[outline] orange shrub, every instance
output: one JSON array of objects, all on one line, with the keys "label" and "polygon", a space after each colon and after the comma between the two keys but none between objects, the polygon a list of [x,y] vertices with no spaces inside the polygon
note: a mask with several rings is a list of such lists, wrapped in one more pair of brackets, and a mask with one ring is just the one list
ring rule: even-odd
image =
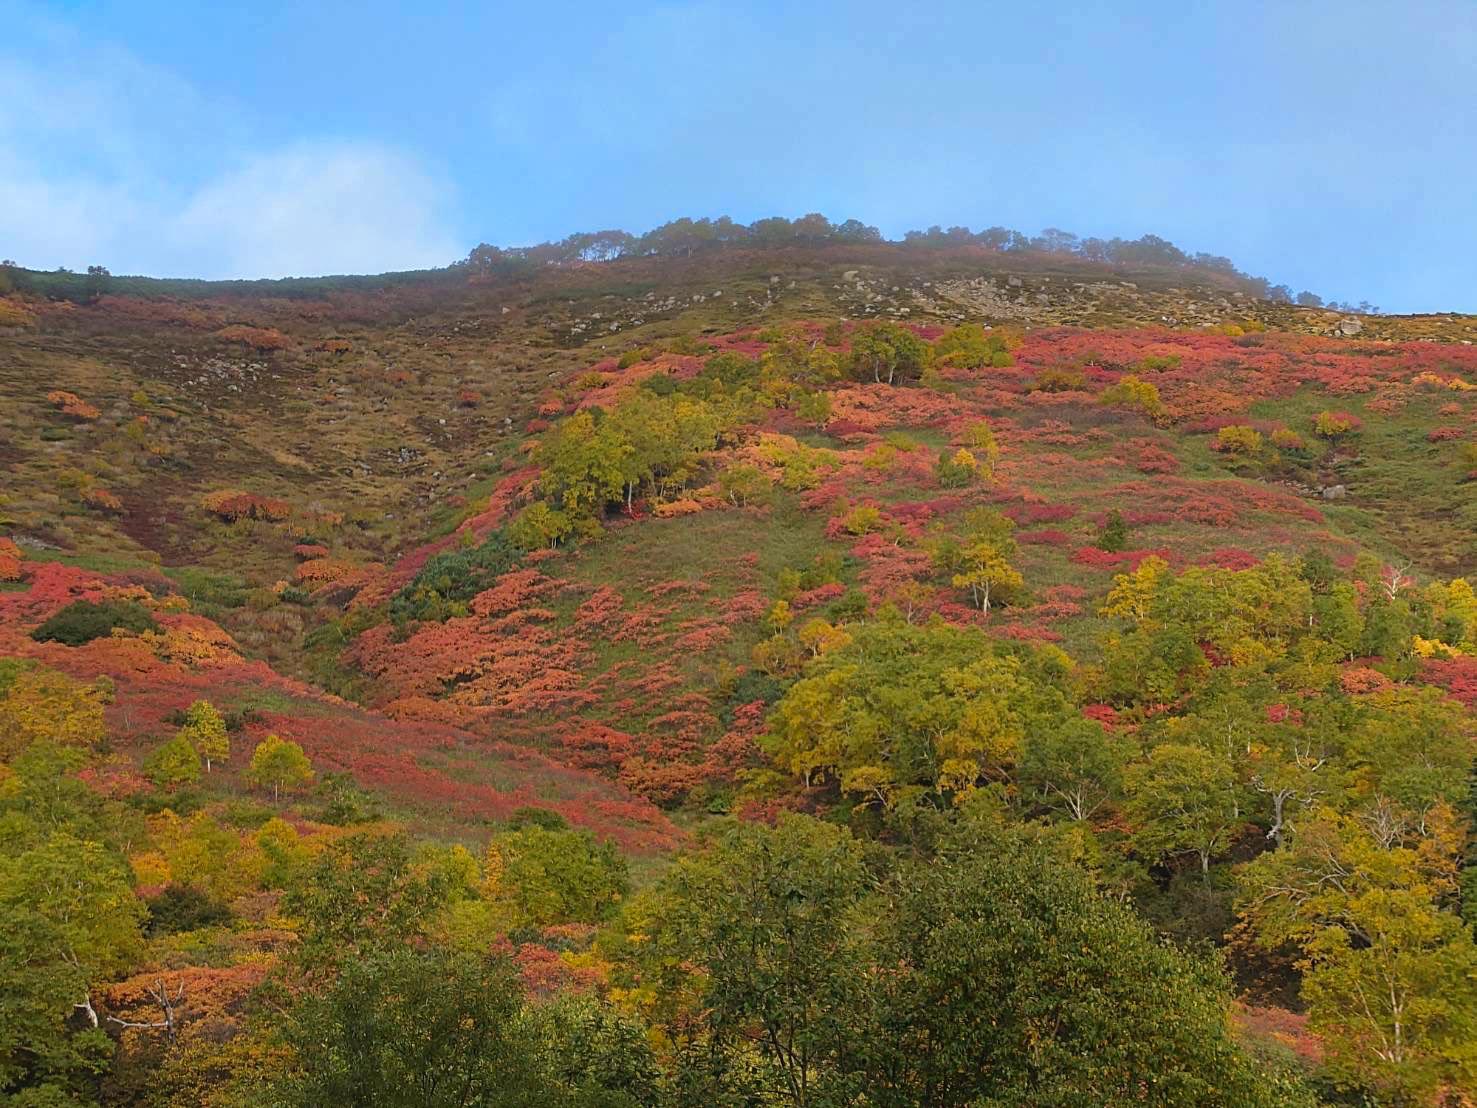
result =
[{"label": "orange shrub", "polygon": [[19,581],[22,575],[21,562],[23,555],[19,547],[11,540],[0,536],[0,581]]},{"label": "orange shrub", "polygon": [[98,419],[100,415],[99,410],[73,393],[62,390],[55,390],[47,394],[47,400],[60,410],[65,415],[84,421],[92,421]]},{"label": "orange shrub", "polygon": [[0,327],[17,327],[33,325],[36,321],[35,316],[23,305],[13,300],[0,297]]},{"label": "orange shrub", "polygon": [[116,495],[100,487],[92,487],[83,492],[82,497],[83,501],[90,506],[108,511],[117,512],[122,511],[122,503]]},{"label": "orange shrub", "polygon": [[240,343],[262,352],[267,352],[285,349],[291,345],[290,339],[277,330],[270,328],[261,328],[244,325],[231,325],[216,331],[214,336],[223,341]]},{"label": "orange shrub", "polygon": [[326,557],[318,557],[303,562],[296,567],[296,575],[299,582],[306,584],[326,584],[341,580],[355,572],[356,567],[347,562]]},{"label": "orange shrub", "polygon": [[228,523],[243,519],[252,519],[277,522],[287,519],[290,513],[290,506],[283,500],[263,497],[235,490],[222,490],[206,495],[202,500],[202,507]]},{"label": "orange shrub", "polygon": [[698,501],[690,499],[682,499],[673,501],[655,504],[652,509],[652,514],[659,518],[669,518],[694,514],[704,511],[704,505]]}]

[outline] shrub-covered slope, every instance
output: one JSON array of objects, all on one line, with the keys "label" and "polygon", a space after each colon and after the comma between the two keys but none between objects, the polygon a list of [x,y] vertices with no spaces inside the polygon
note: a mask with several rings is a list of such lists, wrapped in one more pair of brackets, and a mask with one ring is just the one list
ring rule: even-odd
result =
[{"label": "shrub-covered slope", "polygon": [[[1121,999],[1099,965],[1039,963],[1041,997],[1063,973],[1095,983],[1051,1039],[1023,992],[1008,1032],[985,1034],[949,983],[1040,957],[1039,934],[1091,939],[1146,967],[1145,1002],[1211,1027],[1237,992],[1235,1031],[1197,1043],[1156,1043],[1176,1088],[1144,1103],[1208,1103],[1207,1073],[1228,1105],[1368,1095],[1383,1103],[1434,1103],[1472,1091],[1477,1014],[1472,774],[1477,682],[1477,331],[1469,318],[1352,316],[1257,299],[1224,274],[977,248],[854,244],[455,269],[414,279],[274,289],[122,289],[72,301],[11,294],[0,327],[0,799],[22,850],[49,850],[44,790],[75,787],[95,838],[121,868],[109,896],[158,922],[91,936],[99,956],[73,965],[90,1010],[117,1017],[107,1080],[83,1079],[64,1020],[52,1028],[57,1080],[124,1104],[156,1073],[171,1103],[262,1085],[297,1104],[339,1094],[310,1080],[314,1044],[356,996],[381,995],[388,1028],[403,978],[479,980],[480,995],[599,1004],[575,1014],[537,1007],[541,1044],[595,1024],[642,1073],[559,1073],[504,1044],[551,1103],[616,1082],[633,1103],[818,1103],[1019,1102],[1142,1094],[1146,1059],[1100,1023]],[[847,1045],[958,1035],[959,1069],[945,1073]],[[0,1092],[43,1085],[42,1047],[0,1039]],[[781,955],[767,986],[724,957],[736,926]],[[153,1034],[173,973],[204,995],[181,1033]],[[886,981],[914,950],[913,983],[951,1014],[945,1027]],[[298,1038],[250,1022],[283,986],[292,993]],[[1151,929],[1186,947],[1217,948],[1222,971],[1152,945]],[[1014,937],[976,965],[955,956],[1004,927]],[[978,861],[1069,875],[1013,884]],[[1111,1049],[1101,1071],[1074,1069],[1085,1042]],[[806,931],[807,897],[841,928]],[[363,940],[362,981],[335,960]],[[377,891],[334,885],[362,868]]]}]

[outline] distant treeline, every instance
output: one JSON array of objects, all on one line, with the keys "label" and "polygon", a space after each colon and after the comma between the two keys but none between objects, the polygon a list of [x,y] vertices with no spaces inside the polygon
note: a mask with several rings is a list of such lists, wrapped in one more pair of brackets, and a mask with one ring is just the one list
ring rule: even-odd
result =
[{"label": "distant treeline", "polygon": [[297,278],[222,280],[113,275],[103,266],[91,266],[83,273],[62,268],[52,271],[29,270],[7,261],[0,263],[0,296],[11,289],[51,299],[87,303],[105,294],[188,300],[231,296],[313,299],[335,292],[370,292],[447,280],[452,268],[394,272],[375,275],[339,275]]},{"label": "distant treeline", "polygon": [[[89,301],[105,293],[190,298],[227,295],[309,298],[340,291],[368,292],[458,278],[469,273],[516,277],[549,265],[611,262],[629,258],[686,257],[730,248],[757,249],[835,245],[880,245],[888,243],[877,228],[852,219],[836,224],[817,212],[793,220],[775,216],[744,225],[728,217],[676,219],[639,235],[617,229],[576,233],[556,242],[507,249],[480,243],[466,258],[439,269],[395,272],[378,275],[219,281],[114,276],[96,265],[83,274],[61,269],[50,272],[23,269],[10,262],[0,263],[0,293],[6,285],[47,298]],[[1070,257],[1123,268],[1166,267],[1219,275],[1237,281],[1247,293],[1266,299],[1314,307],[1325,306],[1322,298],[1306,290],[1295,295],[1289,287],[1240,271],[1229,258],[1200,252],[1188,253],[1163,238],[1147,234],[1136,240],[1085,238],[1051,227],[1034,236],[999,226],[977,231],[958,226],[945,229],[936,225],[922,231],[908,231],[897,245],[924,250],[974,246],[1009,255],[1030,253]],[[1373,305],[1329,302],[1326,306],[1345,311],[1378,311]]]}]

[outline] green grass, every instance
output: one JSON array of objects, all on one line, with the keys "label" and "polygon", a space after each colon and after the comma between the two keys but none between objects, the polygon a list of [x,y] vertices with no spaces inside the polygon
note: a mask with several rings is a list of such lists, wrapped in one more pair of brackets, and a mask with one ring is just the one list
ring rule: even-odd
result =
[{"label": "green grass", "polygon": [[[1326,484],[1345,484],[1349,497],[1319,505],[1339,531],[1362,545],[1411,562],[1432,574],[1451,576],[1477,571],[1477,495],[1462,485],[1453,443],[1430,443],[1425,438],[1433,428],[1454,421],[1441,416],[1436,409],[1452,400],[1451,394],[1415,392],[1407,405],[1392,412],[1368,412],[1364,397],[1331,397],[1323,393],[1303,392],[1286,400],[1264,401],[1252,407],[1257,418],[1278,419],[1307,437],[1316,454],[1311,469]],[[1331,453],[1309,431],[1313,418],[1322,410],[1347,410],[1363,419],[1363,429]]]},{"label": "green grass", "polygon": [[249,587],[248,583],[238,575],[197,566],[168,567],[163,572],[174,581],[195,610],[208,615],[213,611],[237,608],[245,604]]}]

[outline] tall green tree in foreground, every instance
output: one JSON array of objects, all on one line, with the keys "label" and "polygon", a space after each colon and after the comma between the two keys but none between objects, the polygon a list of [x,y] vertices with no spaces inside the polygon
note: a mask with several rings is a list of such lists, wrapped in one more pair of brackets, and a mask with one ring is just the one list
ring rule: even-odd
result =
[{"label": "tall green tree in foreground", "polygon": [[348,963],[328,991],[308,995],[291,1013],[283,1035],[293,1061],[272,1092],[271,1103],[282,1108],[558,1108],[643,1108],[654,1094],[649,1046],[633,1026],[593,1002],[572,1001],[541,1009],[526,1002],[521,984],[506,962],[482,956],[400,946]]},{"label": "tall green tree in foreground", "polygon": [[648,905],[650,940],[639,945],[632,961],[667,1000],[657,1017],[685,1049],[687,1089],[677,1103],[906,1106],[1032,1105],[1053,1108],[1093,1104],[1196,1105],[1253,1108],[1313,1103],[1293,1082],[1260,1066],[1239,1049],[1228,1032],[1228,984],[1215,964],[1165,945],[1126,907],[1101,898],[1087,877],[1049,849],[982,816],[968,816],[931,858],[886,862],[872,857],[844,830],[801,817],[783,818],[775,828],[740,826],[710,851],[680,863]]}]

